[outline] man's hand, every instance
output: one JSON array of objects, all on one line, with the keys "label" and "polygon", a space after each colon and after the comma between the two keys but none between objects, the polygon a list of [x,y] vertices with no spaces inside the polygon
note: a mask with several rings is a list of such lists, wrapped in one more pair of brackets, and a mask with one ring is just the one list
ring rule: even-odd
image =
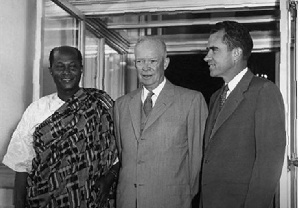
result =
[{"label": "man's hand", "polygon": [[106,175],[101,177],[97,182],[95,186],[96,187],[99,189],[98,195],[98,199],[97,203],[99,203],[101,207],[107,207],[107,201],[108,203],[110,189],[115,181],[117,180],[117,178],[119,167],[119,162],[111,167],[110,171],[107,172]]}]

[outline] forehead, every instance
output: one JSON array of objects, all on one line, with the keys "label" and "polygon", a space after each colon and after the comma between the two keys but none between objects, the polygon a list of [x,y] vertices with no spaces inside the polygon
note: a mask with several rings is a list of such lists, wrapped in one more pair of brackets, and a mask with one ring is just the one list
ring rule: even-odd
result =
[{"label": "forehead", "polygon": [[163,47],[160,43],[153,41],[145,41],[141,43],[139,43],[136,47],[135,52],[135,56],[141,58],[145,58],[150,57],[148,58],[154,57],[158,57],[163,56]]},{"label": "forehead", "polygon": [[77,53],[76,53],[72,51],[55,51],[54,54],[53,59],[54,57],[54,62],[65,61],[78,61],[78,58]]},{"label": "forehead", "polygon": [[223,41],[224,34],[225,34],[223,30],[219,31],[210,35],[208,42],[208,45],[211,46],[219,46],[226,45]]}]

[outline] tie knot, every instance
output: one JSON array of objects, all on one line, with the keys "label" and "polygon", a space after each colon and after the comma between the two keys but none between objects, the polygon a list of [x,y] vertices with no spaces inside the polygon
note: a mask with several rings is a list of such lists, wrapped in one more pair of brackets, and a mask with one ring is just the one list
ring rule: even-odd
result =
[{"label": "tie knot", "polygon": [[149,91],[147,97],[147,98],[151,98],[154,94],[152,91]]},{"label": "tie knot", "polygon": [[227,92],[229,90],[228,85],[227,83],[225,86],[224,84],[224,90],[223,91]]}]

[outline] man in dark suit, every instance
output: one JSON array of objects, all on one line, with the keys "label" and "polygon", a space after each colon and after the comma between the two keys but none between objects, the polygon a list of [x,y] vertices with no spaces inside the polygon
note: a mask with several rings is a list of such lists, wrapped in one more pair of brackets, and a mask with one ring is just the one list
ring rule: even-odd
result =
[{"label": "man in dark suit", "polygon": [[136,90],[116,100],[114,113],[116,130],[116,135],[121,164],[117,189],[117,208],[148,207],[191,207],[192,198],[197,194],[199,187],[199,177],[202,154],[202,139],[208,111],[205,100],[201,93],[174,85],[164,77],[164,72],[169,63],[165,43],[158,39],[150,38],[143,38],[135,45],[135,61],[139,79],[142,86]]},{"label": "man in dark suit", "polygon": [[225,83],[224,87],[214,93],[211,98],[209,106],[209,114],[205,130],[205,146],[202,169],[200,207],[270,207],[280,178],[284,159],[286,134],[285,130],[284,105],[280,91],[275,84],[265,79],[256,77],[247,67],[247,62],[253,47],[253,42],[248,30],[241,24],[231,21],[226,21],[215,24],[208,41],[208,52],[204,60],[208,63],[211,77],[222,77]]}]

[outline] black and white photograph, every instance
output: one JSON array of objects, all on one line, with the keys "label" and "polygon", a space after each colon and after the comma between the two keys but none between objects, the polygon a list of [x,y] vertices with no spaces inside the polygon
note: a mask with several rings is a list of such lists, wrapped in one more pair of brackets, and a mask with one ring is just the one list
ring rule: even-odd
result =
[{"label": "black and white photograph", "polygon": [[300,92],[299,55],[299,39],[298,0],[85,0],[0,0],[0,87],[1,91],[0,116],[0,208],[298,208],[298,147],[300,107],[297,98]]}]

